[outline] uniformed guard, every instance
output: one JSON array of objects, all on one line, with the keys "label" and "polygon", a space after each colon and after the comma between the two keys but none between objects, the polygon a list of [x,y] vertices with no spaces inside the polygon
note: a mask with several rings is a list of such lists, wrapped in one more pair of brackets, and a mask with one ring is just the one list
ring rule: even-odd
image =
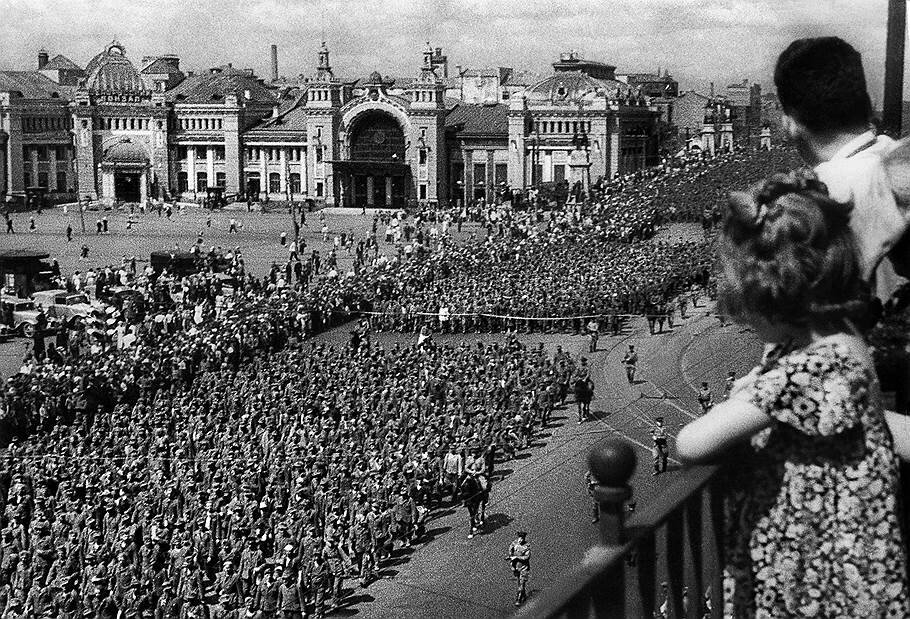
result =
[{"label": "uniformed guard", "polygon": [[713,397],[708,382],[702,382],[697,397],[703,413],[707,413],[713,405]]},{"label": "uniformed guard", "polygon": [[599,336],[600,325],[596,317],[591,317],[590,321],[587,324],[586,329],[590,337],[589,348],[589,352],[593,353],[597,351],[597,347]]},{"label": "uniformed guard", "polygon": [[585,471],[585,480],[588,494],[592,501],[592,523],[597,523],[599,520],[599,504],[594,495],[594,490],[598,484],[596,479],[589,469]]},{"label": "uniformed guard", "polygon": [[515,606],[519,606],[527,597],[527,585],[530,574],[530,553],[529,546],[526,540],[527,533],[523,531],[518,531],[517,537],[511,544],[509,550],[509,560],[513,575],[517,582],[517,589],[515,602]]},{"label": "uniformed guard", "polygon": [[726,380],[725,384],[724,399],[728,399],[733,389],[736,379],[736,373],[733,371],[729,371]]},{"label": "uniformed guard", "polygon": [[657,417],[655,420],[656,424],[651,431],[651,435],[653,443],[654,467],[653,475],[655,476],[667,470],[668,455],[667,434],[663,417]]},{"label": "uniformed guard", "polygon": [[637,367],[638,357],[634,345],[629,345],[627,353],[624,356],[622,362],[625,368],[629,384],[633,384],[634,382]]}]

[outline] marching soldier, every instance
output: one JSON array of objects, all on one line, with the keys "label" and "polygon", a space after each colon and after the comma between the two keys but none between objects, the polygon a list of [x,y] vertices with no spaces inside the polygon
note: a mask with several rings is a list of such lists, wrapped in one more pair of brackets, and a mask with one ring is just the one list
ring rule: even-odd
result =
[{"label": "marching soldier", "polygon": [[589,352],[592,353],[597,351],[597,347],[599,336],[599,330],[600,326],[596,317],[592,317],[586,326],[590,339],[589,348]]},{"label": "marching soldier", "polygon": [[597,523],[599,520],[599,504],[594,495],[594,490],[598,483],[596,479],[593,475],[590,470],[586,470],[585,475],[585,480],[589,497],[591,497],[592,503],[592,523]]},{"label": "marching soldier", "polygon": [[728,399],[733,389],[736,379],[736,375],[734,371],[729,371],[725,383],[724,399]]},{"label": "marching soldier", "polygon": [[629,345],[628,350],[623,359],[622,362],[625,367],[628,381],[630,385],[634,383],[635,375],[637,367],[638,356],[633,345]]},{"label": "marching soldier", "polygon": [[713,405],[713,396],[707,382],[702,382],[697,397],[703,413],[707,413]]},{"label": "marching soldier", "polygon": [[663,416],[655,418],[656,426],[651,429],[651,436],[653,443],[654,467],[653,475],[655,476],[667,470],[668,454],[667,435]]},{"label": "marching soldier", "polygon": [[530,574],[530,553],[529,546],[526,540],[527,534],[523,531],[519,531],[516,538],[509,547],[509,559],[514,578],[517,579],[517,588],[515,606],[519,606],[527,597],[527,585]]}]

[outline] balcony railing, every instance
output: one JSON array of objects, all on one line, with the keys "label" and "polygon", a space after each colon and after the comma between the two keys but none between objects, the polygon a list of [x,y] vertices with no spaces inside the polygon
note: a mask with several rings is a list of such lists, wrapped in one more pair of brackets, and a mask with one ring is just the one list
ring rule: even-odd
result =
[{"label": "balcony railing", "polygon": [[588,550],[580,563],[555,585],[534,597],[517,614],[518,618],[601,617],[613,619],[625,617],[650,618],[659,610],[667,617],[701,619],[706,616],[723,617],[722,562],[721,558],[723,518],[720,493],[715,491],[713,482],[719,466],[691,467],[677,475],[670,486],[643,512],[629,512],[631,493],[628,483],[636,465],[636,455],[629,445],[617,439],[600,445],[589,456],[589,468],[599,484],[593,493],[600,506],[600,544]]}]

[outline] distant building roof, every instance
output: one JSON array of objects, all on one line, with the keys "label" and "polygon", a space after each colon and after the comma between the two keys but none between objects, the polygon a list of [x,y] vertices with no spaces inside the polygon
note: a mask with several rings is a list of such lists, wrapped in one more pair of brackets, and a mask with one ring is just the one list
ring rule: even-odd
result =
[{"label": "distant building roof", "polygon": [[181,73],[179,67],[176,63],[174,57],[165,56],[156,58],[146,65],[141,71],[142,74],[168,74]]},{"label": "distant building roof", "polygon": [[276,102],[276,92],[263,84],[258,78],[246,71],[229,68],[225,68],[217,72],[193,75],[188,77],[180,84],[166,93],[167,99],[172,102],[181,103],[212,103],[223,102],[225,96],[233,93],[243,99],[247,90],[250,95],[248,101],[273,104]]},{"label": "distant building roof", "polygon": [[445,120],[445,127],[455,131],[460,135],[508,135],[508,106],[501,104],[471,104],[461,103],[453,108],[448,114]]},{"label": "distant building roof", "polygon": [[629,85],[615,80],[597,79],[581,71],[558,71],[549,77],[542,80],[527,90],[526,95],[530,101],[541,101],[577,103],[596,94],[600,94],[610,97],[623,97],[628,95],[631,90]]},{"label": "distant building roof", "polygon": [[42,70],[67,70],[80,72],[84,75],[85,74],[84,70],[67,57],[61,54],[58,54],[42,67]]},{"label": "distant building roof", "polygon": [[135,67],[126,57],[124,47],[114,40],[105,51],[93,58],[86,70],[88,75],[85,82],[85,86],[88,90],[96,92],[136,93],[144,91],[145,87]]},{"label": "distant building roof", "polygon": [[615,76],[615,66],[600,62],[582,59],[577,52],[562,53],[559,61],[553,63],[554,70],[558,72],[571,72],[580,71],[596,78],[612,80]]},{"label": "distant building roof", "polygon": [[526,70],[513,70],[506,79],[503,85],[514,86],[529,86],[539,82],[542,78],[541,74]]},{"label": "distant building roof", "polygon": [[305,131],[307,126],[307,121],[306,111],[303,105],[306,95],[306,90],[300,90],[293,99],[288,99],[282,100],[279,104],[279,111],[277,116],[268,118],[251,129],[249,131],[264,130]]},{"label": "distant building roof", "polygon": [[46,76],[36,71],[0,71],[0,92],[21,92],[23,97],[30,99],[53,99],[64,98],[68,91],[57,84]]}]

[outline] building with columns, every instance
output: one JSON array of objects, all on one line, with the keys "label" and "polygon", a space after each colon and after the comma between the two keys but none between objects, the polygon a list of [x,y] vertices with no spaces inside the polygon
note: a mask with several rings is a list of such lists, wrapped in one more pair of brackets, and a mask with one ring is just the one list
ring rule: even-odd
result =
[{"label": "building with columns", "polygon": [[47,52],[39,52],[38,71],[0,72],[0,200],[22,195],[28,187],[37,186],[59,201],[88,197],[105,201],[139,202],[150,198],[195,200],[211,187],[255,200],[309,200],[340,206],[392,207],[483,198],[488,201],[505,188],[524,189],[547,182],[587,182],[657,163],[657,108],[634,89],[614,78],[615,67],[564,53],[553,66],[554,72],[508,97],[470,103],[452,96],[451,79],[445,76],[447,59],[440,49],[427,46],[412,78],[390,78],[375,72],[365,79],[347,79],[337,76],[324,42],[318,51],[314,75],[294,81],[267,83],[248,70],[227,65],[197,74],[181,72],[179,58],[173,55],[145,57],[138,67],[131,62],[123,45],[114,41],[83,68],[61,55],[49,61]]}]

